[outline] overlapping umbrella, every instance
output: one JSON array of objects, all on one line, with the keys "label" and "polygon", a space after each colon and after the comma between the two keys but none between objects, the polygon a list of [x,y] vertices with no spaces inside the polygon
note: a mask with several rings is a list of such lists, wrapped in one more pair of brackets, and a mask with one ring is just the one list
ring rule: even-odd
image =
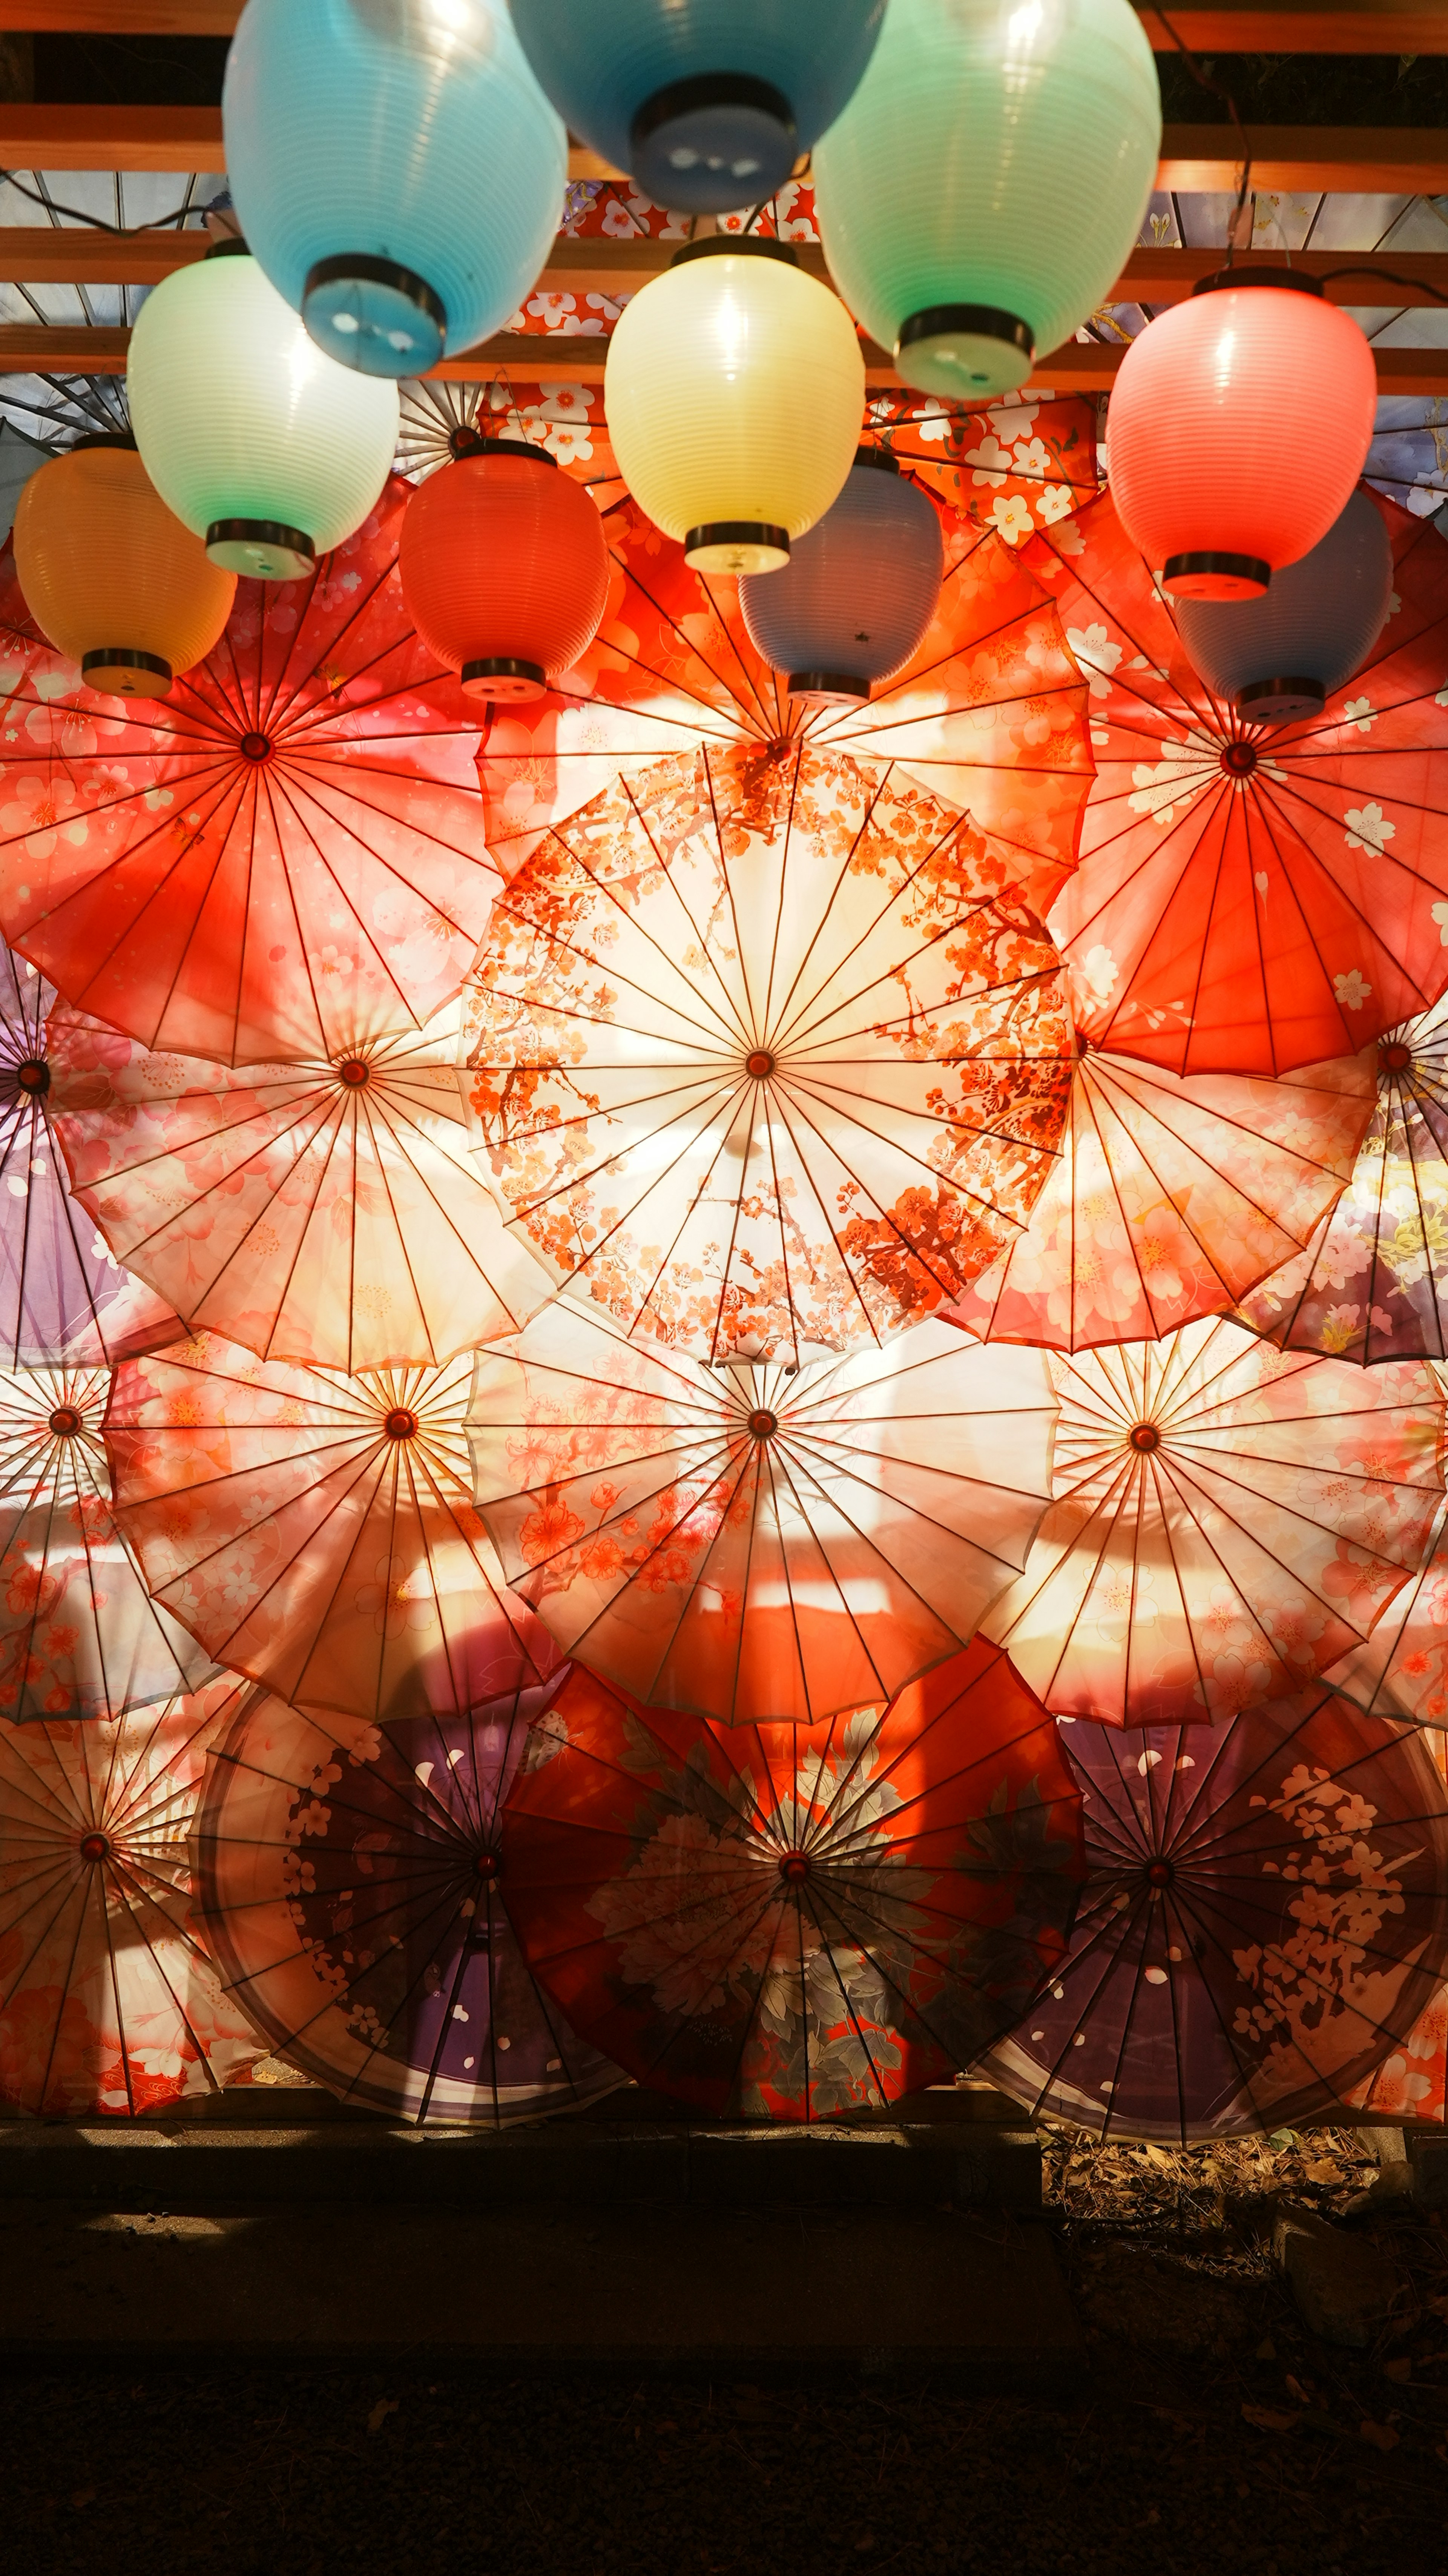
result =
[{"label": "overlapping umbrella", "polygon": [[1343,1695],[1368,1712],[1435,1729],[1448,1728],[1448,1508],[1435,1518],[1421,1570],[1393,1597],[1366,1638],[1352,1647],[1330,1670],[1329,1679]]}]

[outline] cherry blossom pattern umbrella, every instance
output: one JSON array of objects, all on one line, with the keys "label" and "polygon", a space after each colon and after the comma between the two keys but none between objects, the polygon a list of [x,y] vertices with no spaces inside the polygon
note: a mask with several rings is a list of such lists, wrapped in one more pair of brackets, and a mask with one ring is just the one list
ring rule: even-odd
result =
[{"label": "cherry blossom pattern umbrella", "polygon": [[566,821],[622,775],[634,779],[655,760],[690,749],[764,748],[796,737],[871,764],[898,763],[931,793],[963,810],[1011,856],[1012,877],[1043,910],[1073,865],[1090,771],[1085,689],[1046,594],[1006,542],[944,508],[941,517],[947,569],[936,618],[912,661],[867,704],[844,709],[796,700],[748,641],[734,581],[697,574],[631,501],[606,516],[615,576],[599,637],[561,689],[528,706],[493,711],[479,759],[490,853],[508,876],[516,872],[549,827]]},{"label": "cherry blossom pattern umbrella", "polygon": [[1055,1713],[1127,1727],[1214,1721],[1308,1683],[1360,1642],[1420,1565],[1443,1484],[1443,1399],[1429,1369],[1410,1365],[1367,1374],[1318,1357],[1280,1355],[1229,1320],[1202,1320],[1159,1342],[1050,1358],[1059,1404],[1052,1502],[1023,1575],[995,1604],[982,1623]]},{"label": "cherry blossom pattern umbrella", "polygon": [[536,1729],[510,1793],[503,1826],[504,1886],[530,1964],[567,2016],[639,2079],[704,2114],[805,2121],[886,2102],[965,2065],[1018,2015],[1043,1970],[1058,1966],[1081,1876],[1077,1806],[1054,1726],[1004,1658],[978,1642],[911,1687],[887,1712],[857,1712],[810,1731],[782,1725],[735,1731],[628,1701],[580,1667]]},{"label": "cherry blossom pattern umbrella", "polygon": [[1448,1507],[1436,1516],[1421,1569],[1390,1601],[1365,1639],[1351,1648],[1327,1673],[1335,1689],[1367,1712],[1434,1729],[1448,1728]]},{"label": "cherry blossom pattern umbrella", "polygon": [[120,1521],[155,1596],[216,1658],[293,1702],[371,1719],[458,1713],[548,1679],[560,1661],[544,1629],[507,1587],[472,1501],[464,1423],[473,1361],[468,1355],[436,1368],[347,1374],[268,1361],[215,1336],[206,1335],[118,1370],[106,1423]]},{"label": "cherry blossom pattern umbrella", "polygon": [[1066,1752],[1083,1791],[1087,1877],[1065,1967],[1044,1985],[1016,2031],[985,2058],[982,2070],[1018,2101],[1097,2132],[1183,2143],[1323,2116],[1404,2040],[1448,1970],[1448,1793],[1419,1737],[1362,1714],[1320,1686],[1233,1716],[1211,1735],[1165,1727],[1125,1736],[1082,1724],[1071,1729]]},{"label": "cherry blossom pattern umbrella", "polygon": [[945,1324],[925,1323],[886,1346],[798,1370],[736,1361],[715,1367],[628,1341],[608,1320],[558,1299],[516,1339],[478,1354],[469,1423],[479,1505],[507,1576],[564,1648],[642,1701],[737,1724],[768,1720],[806,1724],[888,1698],[971,1638],[986,1608],[1024,1563],[1048,1490],[1054,1405],[1042,1356],[1030,1351],[979,1351]]},{"label": "cherry blossom pattern umbrella", "polygon": [[77,1196],[118,1254],[166,1296],[192,1330],[214,1329],[260,1353],[348,1370],[437,1362],[519,1326],[552,1290],[547,1274],[505,1225],[470,1156],[457,1069],[459,1005],[454,1001],[419,1034],[355,1042],[338,1059],[230,1069],[199,1059],[157,1054],[62,1005],[51,1017],[52,1109]]},{"label": "cherry blossom pattern umbrella", "polygon": [[217,649],[159,705],[73,695],[43,700],[56,675],[17,676],[8,719],[22,737],[13,751],[0,743],[0,927],[72,1003],[151,1045],[237,1064],[291,1056],[335,1058],[349,1045],[423,1025],[458,986],[482,934],[499,879],[486,854],[476,777],[477,713],[417,640],[401,597],[396,550],[409,484],[393,479],[364,527],[297,585],[240,584],[233,616]]},{"label": "cherry blossom pattern umbrella", "polygon": [[1067,1106],[1070,1038],[1058,958],[1037,917],[1001,891],[1002,861],[965,820],[905,781],[878,787],[855,762],[808,751],[692,754],[614,789],[552,833],[499,899],[471,998],[466,1042],[474,1142],[518,1229],[559,1282],[606,1307],[629,1331],[710,1356],[799,1357],[886,1336],[960,1292],[1022,1227],[1051,1164]]},{"label": "cherry blossom pattern umbrella", "polygon": [[1306,1242],[1342,1192],[1373,1107],[1374,1073],[1369,1051],[1273,1081],[1226,1075],[1178,1075],[1079,1041],[1063,1148],[1022,1232],[946,1313],[981,1339],[1031,1342],[1069,1350],[1159,1337],[1193,1320],[1232,1310],[1241,1296]]},{"label": "cherry blossom pattern umbrella", "polygon": [[1179,1072],[1272,1075],[1355,1051],[1436,1000],[1448,981],[1448,804],[1442,783],[1448,738],[1448,546],[1434,528],[1374,495],[1392,536],[1396,606],[1366,663],[1312,720],[1275,727],[1245,725],[1195,677],[1163,594],[1119,523],[1109,494],[1031,541],[1025,556],[1057,601],[1068,638],[1090,682],[1097,773],[1083,822],[1079,870],[1062,892],[1051,923],[1072,964],[1080,1023],[1096,1042]]},{"label": "cherry blossom pattern umbrella", "polygon": [[500,1805],[549,1690],[519,1691],[457,1719],[430,1713],[377,1728],[357,1719],[308,1717],[265,1692],[252,1692],[214,1748],[193,1839],[198,1921],[228,1992],[281,2056],[349,2102],[417,2122],[432,2118],[497,2125],[595,2099],[624,2081],[622,2071],[575,2037],[527,1968],[511,1926],[500,1849]]},{"label": "cherry blossom pattern umbrella", "polygon": [[203,1779],[207,1745],[235,1702],[238,1685],[225,1675],[199,1695],[81,1725],[53,1720],[23,1730],[0,1725],[0,2099],[34,2115],[141,2114],[215,2092],[264,2052],[265,2043],[222,1986],[189,1921],[192,1890],[187,1838]]},{"label": "cherry blossom pattern umbrella", "polygon": [[93,1720],[186,1691],[210,1672],[210,1657],[152,1599],[115,1523],[102,1429],[110,1382],[109,1371],[74,1368],[0,1370],[0,1718]]}]

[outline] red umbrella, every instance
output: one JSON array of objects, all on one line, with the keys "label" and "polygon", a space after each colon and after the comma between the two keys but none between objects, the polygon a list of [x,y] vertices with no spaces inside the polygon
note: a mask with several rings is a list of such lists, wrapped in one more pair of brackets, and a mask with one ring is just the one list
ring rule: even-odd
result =
[{"label": "red umbrella", "polygon": [[530,1964],[570,2020],[639,2078],[705,2115],[803,2121],[884,2102],[963,2066],[1018,2014],[1042,1970],[1058,1964],[1080,1876],[1077,1806],[1052,1723],[1003,1657],[977,1643],[913,1686],[884,1714],[861,1712],[807,1732],[783,1725],[731,1731],[626,1700],[580,1668],[539,1723],[503,1815],[503,1867],[508,1905]]},{"label": "red umbrella", "polygon": [[1448,1728],[1448,1511],[1439,1511],[1421,1569],[1388,1603],[1367,1637],[1355,1645],[1329,1671],[1328,1677],[1341,1694],[1368,1712],[1435,1729]]}]

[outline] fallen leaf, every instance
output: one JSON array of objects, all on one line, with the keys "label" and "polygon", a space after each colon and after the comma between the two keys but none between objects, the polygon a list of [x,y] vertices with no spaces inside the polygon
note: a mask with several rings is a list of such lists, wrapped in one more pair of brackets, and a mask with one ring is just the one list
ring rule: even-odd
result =
[{"label": "fallen leaf", "polygon": [[1256,2349],[1255,2357],[1261,2361],[1271,2361],[1277,2359],[1276,2346],[1269,2335],[1259,2345]]},{"label": "fallen leaf", "polygon": [[1318,2160],[1305,2165],[1304,2170],[1306,2180],[1312,2183],[1325,2186],[1337,2186],[1349,2179],[1339,2164],[1328,2160]]},{"label": "fallen leaf", "polygon": [[94,2501],[96,2491],[94,2487],[85,2487],[73,2493],[70,2500],[73,2509],[78,2511],[84,2509]]},{"label": "fallen leaf", "polygon": [[1361,2438],[1380,2451],[1387,2452],[1399,2445],[1400,2436],[1392,2427],[1379,2424],[1364,2418],[1357,2428]]},{"label": "fallen leaf", "polygon": [[1412,2362],[1410,2357],[1402,2357],[1382,2362],[1381,2369],[1384,2376],[1396,2382],[1405,2382],[1411,2378]]},{"label": "fallen leaf", "polygon": [[399,2400],[383,2396],[376,2402],[370,2411],[367,2420],[367,2430],[373,2434],[378,2432],[389,2415],[399,2410]]},{"label": "fallen leaf", "polygon": [[1256,2406],[1244,2401],[1241,2407],[1241,2415],[1246,2422],[1263,2431],[1281,2433],[1294,2430],[1300,2419],[1296,2413]]}]

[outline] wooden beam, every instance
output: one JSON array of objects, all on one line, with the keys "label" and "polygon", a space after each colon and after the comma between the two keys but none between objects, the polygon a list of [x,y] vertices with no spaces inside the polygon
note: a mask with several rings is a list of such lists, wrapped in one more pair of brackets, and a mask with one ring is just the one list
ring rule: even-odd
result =
[{"label": "wooden beam", "polygon": [[0,30],[126,34],[155,34],[190,37],[231,36],[241,12],[242,0],[0,0]]},{"label": "wooden beam", "polygon": [[210,244],[206,231],[144,230],[129,235],[111,234],[85,226],[0,227],[0,281],[26,284],[151,285],[203,258]]},{"label": "wooden beam", "polygon": [[0,101],[0,168],[33,170],[148,171],[187,174],[222,172],[225,166],[220,108],[140,107],[123,104],[89,105],[39,105]]},{"label": "wooden beam", "polygon": [[[1387,310],[1436,306],[1448,310],[1448,253],[1339,252],[1295,252],[1289,262],[1278,252],[1240,254],[1242,264],[1255,272],[1273,266],[1324,280],[1326,299],[1334,304],[1362,309]],[[1106,303],[1163,306],[1188,299],[1200,278],[1221,272],[1225,264],[1224,250],[1138,248],[1132,252]],[[1406,283],[1393,284],[1355,267],[1355,259],[1385,267]]]}]

